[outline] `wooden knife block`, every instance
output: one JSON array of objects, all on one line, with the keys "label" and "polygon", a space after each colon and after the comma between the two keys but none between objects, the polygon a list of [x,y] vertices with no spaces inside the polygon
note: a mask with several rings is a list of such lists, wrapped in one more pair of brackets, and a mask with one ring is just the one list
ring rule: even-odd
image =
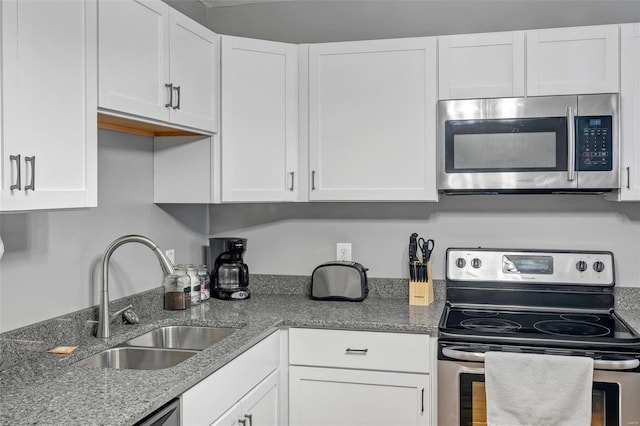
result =
[{"label": "wooden knife block", "polygon": [[424,282],[414,281],[409,280],[409,304],[416,306],[427,306],[433,303],[434,297],[433,284],[431,266],[431,262],[427,262],[427,272],[428,280]]}]

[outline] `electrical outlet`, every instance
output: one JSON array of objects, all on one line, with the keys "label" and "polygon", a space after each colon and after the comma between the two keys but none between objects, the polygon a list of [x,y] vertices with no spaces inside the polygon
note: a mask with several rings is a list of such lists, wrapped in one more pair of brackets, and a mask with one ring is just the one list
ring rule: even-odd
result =
[{"label": "electrical outlet", "polygon": [[340,261],[351,261],[352,259],[352,244],[350,243],[337,243],[336,250],[337,248],[337,260]]},{"label": "electrical outlet", "polygon": [[165,254],[168,259],[171,263],[175,265],[175,249],[167,249],[169,250],[165,250]]}]

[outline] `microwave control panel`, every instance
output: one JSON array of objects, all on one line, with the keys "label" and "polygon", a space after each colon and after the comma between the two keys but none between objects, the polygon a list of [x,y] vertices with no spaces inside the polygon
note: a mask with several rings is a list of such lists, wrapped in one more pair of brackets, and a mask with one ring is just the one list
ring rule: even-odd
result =
[{"label": "microwave control panel", "polygon": [[576,168],[579,171],[611,171],[613,166],[612,137],[612,116],[580,116],[576,118],[576,147],[577,151],[576,156],[577,163]]}]

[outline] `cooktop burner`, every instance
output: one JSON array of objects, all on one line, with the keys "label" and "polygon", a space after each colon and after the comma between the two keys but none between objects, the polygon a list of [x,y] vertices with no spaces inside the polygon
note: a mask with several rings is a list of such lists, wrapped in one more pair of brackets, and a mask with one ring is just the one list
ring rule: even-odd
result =
[{"label": "cooktop burner", "polygon": [[606,336],[610,334],[610,329],[601,325],[587,322],[569,320],[563,319],[558,321],[556,320],[540,321],[534,324],[534,328],[544,333],[561,336],[576,336],[595,337]]},{"label": "cooktop burner", "polygon": [[521,328],[520,324],[505,319],[489,318],[474,318],[461,321],[460,325],[468,329],[476,330],[482,332],[514,332]]}]

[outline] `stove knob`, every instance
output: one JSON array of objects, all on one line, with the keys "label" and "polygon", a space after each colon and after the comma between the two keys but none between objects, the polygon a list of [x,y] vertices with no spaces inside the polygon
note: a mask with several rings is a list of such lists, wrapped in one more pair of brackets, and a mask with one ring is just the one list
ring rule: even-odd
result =
[{"label": "stove knob", "polygon": [[466,262],[464,258],[457,258],[455,262],[456,266],[459,268],[464,268],[466,264]]},{"label": "stove knob", "polygon": [[604,263],[600,261],[596,261],[595,263],[594,261],[593,267],[594,271],[598,272],[599,273],[603,271],[604,271],[605,267]]},{"label": "stove knob", "polygon": [[581,272],[582,272],[586,271],[588,267],[587,262],[581,260],[576,263],[576,269]]},{"label": "stove knob", "polygon": [[480,259],[478,258],[473,258],[471,261],[471,266],[476,269],[481,267],[482,263]]}]

